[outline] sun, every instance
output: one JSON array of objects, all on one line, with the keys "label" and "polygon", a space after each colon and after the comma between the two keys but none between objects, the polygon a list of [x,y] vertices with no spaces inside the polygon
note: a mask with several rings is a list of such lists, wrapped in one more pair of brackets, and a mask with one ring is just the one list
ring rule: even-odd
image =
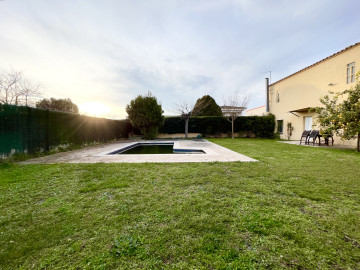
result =
[{"label": "sun", "polygon": [[92,116],[101,116],[109,112],[110,110],[110,108],[104,104],[99,102],[86,102],[79,105],[80,113],[81,113]]}]

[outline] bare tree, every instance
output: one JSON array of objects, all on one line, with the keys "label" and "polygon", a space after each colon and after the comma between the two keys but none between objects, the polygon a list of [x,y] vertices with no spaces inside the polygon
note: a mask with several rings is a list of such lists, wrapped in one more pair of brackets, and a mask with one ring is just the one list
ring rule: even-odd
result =
[{"label": "bare tree", "polygon": [[11,70],[9,71],[0,71],[0,103],[5,104],[23,105],[28,106],[33,97],[40,95],[40,85],[32,82],[24,77],[23,73],[15,70]]},{"label": "bare tree", "polygon": [[4,104],[14,104],[19,96],[19,84],[22,78],[22,74],[21,72],[10,70],[12,71],[5,72],[7,71],[0,71],[0,102]]},{"label": "bare tree", "polygon": [[209,102],[201,101],[199,102],[195,108],[195,104],[191,104],[183,100],[176,104],[175,103],[176,113],[180,114],[181,118],[185,120],[185,138],[188,138],[188,125],[190,117],[194,117],[198,115],[202,110],[210,104]]},{"label": "bare tree", "polygon": [[248,107],[246,107],[250,99],[250,96],[244,96],[246,97],[241,96],[236,93],[232,96],[230,96],[226,98],[224,98],[224,105],[219,107],[223,110],[222,111],[224,116],[230,123],[231,121],[232,129],[232,139],[234,139],[234,123],[237,118],[242,115],[242,112]]},{"label": "bare tree", "polygon": [[22,78],[24,79],[20,82],[20,86],[21,90],[20,89],[21,94],[20,99],[21,97],[20,104],[27,106],[31,105],[32,106],[36,105],[35,104],[36,99],[41,96],[40,88],[41,90],[41,86],[39,83],[35,83],[29,80],[30,79]]}]

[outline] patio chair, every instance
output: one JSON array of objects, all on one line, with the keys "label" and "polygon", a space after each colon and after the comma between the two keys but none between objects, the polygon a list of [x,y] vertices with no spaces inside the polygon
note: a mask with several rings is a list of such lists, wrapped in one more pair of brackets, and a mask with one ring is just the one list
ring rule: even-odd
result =
[{"label": "patio chair", "polygon": [[308,137],[310,133],[310,131],[304,130],[301,136],[300,141],[300,146],[304,137],[304,140],[305,144],[306,144]]},{"label": "patio chair", "polygon": [[309,145],[311,141],[313,144],[314,145],[315,145],[316,139],[319,138],[319,143],[320,145],[319,130],[312,130],[309,135],[306,142],[304,143]]}]

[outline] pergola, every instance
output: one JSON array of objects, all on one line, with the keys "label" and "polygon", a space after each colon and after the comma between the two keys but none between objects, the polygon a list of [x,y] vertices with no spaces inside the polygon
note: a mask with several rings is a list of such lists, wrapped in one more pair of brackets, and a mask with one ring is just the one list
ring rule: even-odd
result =
[{"label": "pergola", "polygon": [[245,107],[229,106],[220,106],[222,112],[224,116],[231,116],[235,114],[236,115],[242,115],[242,112],[247,108]]}]

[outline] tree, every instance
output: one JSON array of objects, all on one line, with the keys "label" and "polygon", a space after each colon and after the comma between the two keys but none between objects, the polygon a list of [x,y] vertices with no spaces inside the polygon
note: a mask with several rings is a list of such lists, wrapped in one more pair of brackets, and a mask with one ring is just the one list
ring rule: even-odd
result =
[{"label": "tree", "polygon": [[185,120],[185,138],[188,138],[188,126],[189,120],[192,114],[193,108],[193,106],[189,105],[190,104],[184,101],[179,102],[181,103],[176,104],[177,111],[180,115],[183,120]]},{"label": "tree", "polygon": [[22,89],[21,93],[22,93],[20,102],[26,106],[33,105],[34,105],[35,102],[33,98],[39,96],[40,96],[40,91],[41,85],[33,82],[28,79],[24,78],[21,82],[21,89]]},{"label": "tree", "polygon": [[321,128],[320,132],[323,136],[332,135],[334,132],[344,140],[354,138],[357,134],[357,151],[360,151],[360,82],[357,82],[355,87],[336,94],[330,91],[331,97],[328,95],[320,99],[321,103],[326,107],[319,107],[313,109],[318,113],[317,120]]},{"label": "tree", "polygon": [[79,110],[77,105],[72,102],[70,98],[64,99],[56,99],[54,98],[46,99],[45,98],[40,101],[36,103],[36,108],[46,109],[49,110],[65,112],[72,113],[79,113]]},{"label": "tree", "polygon": [[241,113],[245,110],[250,98],[249,96],[245,97],[241,97],[236,92],[233,96],[229,96],[228,98],[224,100],[224,106],[220,107],[222,108],[224,117],[230,122],[231,122],[232,128],[232,139],[234,139],[234,123],[237,118],[243,114]]},{"label": "tree", "polygon": [[148,95],[144,96],[139,95],[136,99],[132,100],[126,107],[126,112],[128,113],[128,117],[133,126],[139,129],[144,135],[145,139],[153,139],[157,137],[159,127],[163,124],[164,120],[162,106],[158,102],[156,98],[149,92]]},{"label": "tree", "polygon": [[[197,116],[223,116],[222,112],[220,107],[212,97],[208,95],[204,95],[203,97],[198,99],[193,109],[193,111],[197,111],[198,112]],[[206,106],[203,105],[206,104]]]},{"label": "tree", "polygon": [[177,113],[179,113],[181,117],[181,118],[185,120],[185,138],[188,138],[188,125],[190,117],[194,117],[199,115],[202,110],[203,112],[205,108],[210,104],[209,100],[203,99],[198,99],[195,105],[190,105],[190,103],[184,101],[180,101],[180,103],[176,104],[175,105]]},{"label": "tree", "polygon": [[33,103],[33,98],[40,95],[40,84],[36,84],[32,82],[24,76],[22,72],[12,70],[8,71],[0,71],[0,103],[4,104],[23,105],[27,106]]}]

